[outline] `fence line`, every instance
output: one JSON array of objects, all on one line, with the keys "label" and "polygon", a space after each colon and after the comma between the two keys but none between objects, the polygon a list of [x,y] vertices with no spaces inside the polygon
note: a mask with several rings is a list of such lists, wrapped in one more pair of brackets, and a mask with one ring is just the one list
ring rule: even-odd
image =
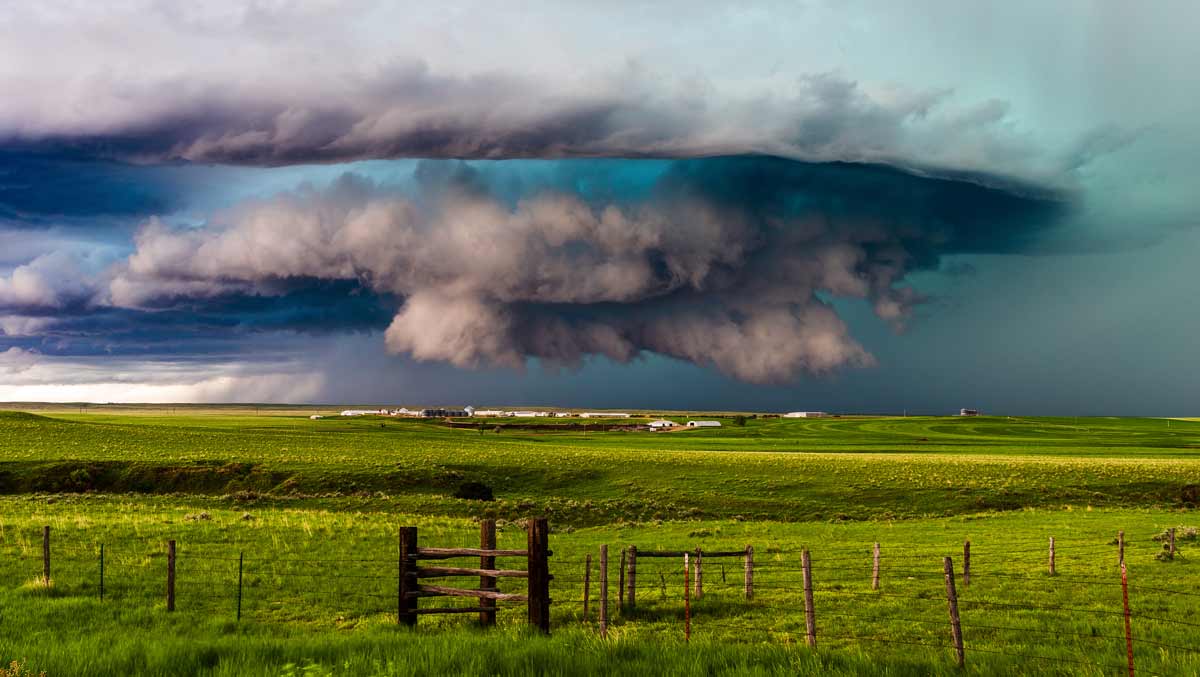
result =
[{"label": "fence line", "polygon": [[[197,543],[166,541],[153,552],[98,544],[61,543],[63,536],[44,527],[41,542],[20,543],[11,554],[0,551],[0,559],[41,565],[35,575],[48,587],[56,578],[98,576],[98,586],[83,586],[103,600],[161,596],[162,587],[143,584],[128,572],[166,574],[166,610],[227,608],[240,622],[244,609],[259,613],[279,613],[288,602],[270,599],[261,584],[297,582],[296,600],[328,600],[336,608],[361,613],[395,613],[399,623],[415,626],[418,616],[432,614],[477,614],[482,625],[495,625],[497,612],[524,605],[530,625],[549,632],[551,585],[562,594],[558,603],[582,609],[579,620],[608,637],[614,624],[635,623],[653,613],[636,609],[638,583],[655,599],[678,605],[683,638],[733,624],[741,611],[772,608],[785,593],[788,612],[803,608],[805,644],[815,648],[818,639],[906,644],[952,649],[960,665],[973,652],[1119,669],[1126,667],[1079,659],[1008,652],[990,647],[1004,632],[1089,642],[1125,643],[1131,663],[1137,648],[1200,654],[1200,648],[1157,639],[1157,633],[1167,628],[1200,628],[1200,623],[1117,607],[1111,598],[1100,600],[1107,608],[1037,603],[1039,596],[1120,587],[1146,604],[1146,595],[1200,597],[1197,591],[1059,572],[1072,566],[1073,558],[1112,558],[1122,566],[1147,550],[1123,538],[1101,543],[1050,538],[1036,548],[1011,547],[970,541],[938,546],[926,543],[916,545],[923,553],[881,540],[856,552],[767,547],[660,550],[622,548],[620,558],[610,558],[606,547],[578,558],[554,558],[557,575],[550,574],[549,526],[544,519],[528,521],[526,548],[497,549],[494,522],[481,521],[480,547],[421,547],[414,527],[400,530],[399,558],[305,558],[212,554]],[[974,620],[972,614],[990,608],[1032,613],[1032,618],[1083,616],[1125,620],[1125,634],[1050,629]],[[917,625],[948,630],[950,644],[824,631],[820,622],[827,618]],[[863,609],[872,599],[948,607],[948,619],[914,618],[890,608],[871,615],[841,609],[836,602]],[[1020,595],[1021,602],[976,598],[976,592],[998,584],[1003,592]],[[616,615],[610,614],[609,565],[618,567]],[[741,604],[729,606],[724,620],[711,614],[732,600],[716,593],[740,589]],[[1155,559],[1173,559],[1180,553],[1174,542],[1154,545]],[[454,587],[427,579],[478,578],[476,587]],[[961,552],[963,590],[957,591],[951,555]],[[1035,573],[1014,572],[1011,566],[1028,562],[1048,566]],[[497,558],[519,559],[526,568],[498,567]],[[446,560],[478,557],[478,564],[446,566]],[[437,597],[445,606],[422,606],[420,601]],[[709,560],[708,581],[704,581],[703,560]],[[1130,623],[1139,624],[1139,637],[1130,633]]]}]

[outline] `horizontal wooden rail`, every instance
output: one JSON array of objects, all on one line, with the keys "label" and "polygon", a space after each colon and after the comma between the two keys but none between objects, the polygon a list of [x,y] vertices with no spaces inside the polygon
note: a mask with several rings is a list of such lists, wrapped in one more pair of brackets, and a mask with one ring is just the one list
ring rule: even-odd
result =
[{"label": "horizontal wooden rail", "polygon": [[470,548],[428,548],[422,547],[417,549],[417,557],[423,559],[434,559],[471,556],[476,557],[528,557],[528,550],[505,550]]},{"label": "horizontal wooden rail", "polygon": [[431,578],[451,576],[472,576],[493,577],[528,578],[528,572],[524,570],[509,570],[451,567],[423,567],[417,570],[417,578]]},{"label": "horizontal wooden rail", "polygon": [[430,585],[421,585],[419,596],[441,596],[472,597],[482,599],[490,599],[500,601],[528,601],[528,595],[502,593],[494,591],[480,590],[472,590]]},{"label": "horizontal wooden rail", "polygon": [[442,608],[420,608],[414,611],[418,614],[442,614],[465,613],[477,613],[486,611],[489,612],[495,610],[490,607],[444,607]]}]

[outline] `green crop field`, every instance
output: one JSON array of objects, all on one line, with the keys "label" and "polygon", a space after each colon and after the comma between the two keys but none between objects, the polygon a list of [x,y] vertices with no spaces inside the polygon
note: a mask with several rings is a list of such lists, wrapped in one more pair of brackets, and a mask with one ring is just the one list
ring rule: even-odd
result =
[{"label": "green crop field", "polygon": [[[431,422],[366,417],[308,420],[313,407],[41,408],[35,413],[0,413],[0,659],[49,676],[128,674],[186,675],[535,674],[959,674],[952,649],[942,557],[954,557],[968,674],[1113,674],[1123,671],[1127,656],[1116,531],[1125,531],[1135,661],[1145,674],[1200,674],[1200,551],[1193,508],[1200,497],[1200,422],[1161,419],[935,418],[750,419],[746,425],[665,433],[519,429],[513,420],[490,422],[481,429],[453,429]],[[418,526],[423,546],[478,547],[478,518],[499,519],[499,548],[524,547],[523,517],[546,516],[551,522],[552,636],[536,637],[525,628],[524,606],[502,604],[497,629],[479,630],[472,615],[422,616],[416,630],[396,626],[397,527]],[[638,559],[637,607],[617,610],[617,557],[624,546],[654,550],[754,550],[753,597],[745,599],[743,558],[704,559],[704,598],[692,600],[692,638],[684,642],[684,569],[681,559]],[[609,545],[610,637],[597,637],[598,547]],[[806,648],[800,549],[811,551],[817,647]],[[164,610],[166,540],[178,542],[177,611]],[[52,583],[42,583],[42,526],[51,526]],[[494,502],[453,497],[469,481],[490,486]],[[871,590],[871,547],[881,543],[880,590]],[[1157,537],[1179,526],[1173,560]],[[961,581],[965,540],[971,541],[971,584]],[[583,617],[584,576],[590,554],[590,615]],[[1056,576],[1048,575],[1048,539],[1056,538]],[[521,591],[522,579],[501,579],[501,591]],[[239,556],[242,568],[242,618],[237,620]],[[104,600],[100,599],[100,550],[104,551]]]}]

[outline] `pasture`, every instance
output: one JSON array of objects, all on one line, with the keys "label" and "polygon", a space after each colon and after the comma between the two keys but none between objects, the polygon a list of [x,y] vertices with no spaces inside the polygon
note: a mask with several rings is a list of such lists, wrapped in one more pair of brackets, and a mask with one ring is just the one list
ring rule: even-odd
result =
[{"label": "pasture", "polygon": [[[0,655],[49,674],[354,674],[660,672],[675,674],[956,674],[946,618],[943,555],[960,567],[964,540],[972,541],[972,582],[960,590],[968,674],[1111,674],[1125,662],[1116,530],[1124,530],[1139,671],[1191,675],[1200,669],[1195,541],[1181,539],[1175,559],[1165,560],[1158,537],[1166,528],[1194,526],[1200,423],[1151,419],[935,418],[751,419],[746,426],[676,433],[475,431],[390,419],[307,419],[308,410],[98,410],[0,414]],[[499,547],[518,547],[525,537],[517,520],[536,513],[551,519],[553,636],[532,638],[524,629],[524,607],[501,611],[497,630],[481,632],[464,615],[422,617],[416,632],[396,627],[396,529],[416,525],[428,545],[477,546],[478,517],[500,519]],[[611,639],[596,637],[597,571],[591,570],[591,614],[581,615],[585,560],[603,544],[649,551],[755,547],[755,595],[745,600],[740,561],[705,561],[705,596],[693,602],[691,642],[683,642],[683,566],[674,559],[640,561],[637,608],[616,612],[616,564],[610,564]],[[801,547],[812,552],[819,646],[807,649],[798,566]],[[178,542],[178,611],[163,609],[164,542]],[[42,525],[51,526],[54,568],[51,587],[38,584]],[[469,480],[492,486],[497,500],[487,503],[452,497]],[[870,589],[872,543],[882,546],[881,588]],[[243,618],[235,618],[238,556],[244,556]],[[1048,537],[1057,541],[1057,576],[1047,575]],[[100,545],[105,548],[105,600],[98,599]]]}]

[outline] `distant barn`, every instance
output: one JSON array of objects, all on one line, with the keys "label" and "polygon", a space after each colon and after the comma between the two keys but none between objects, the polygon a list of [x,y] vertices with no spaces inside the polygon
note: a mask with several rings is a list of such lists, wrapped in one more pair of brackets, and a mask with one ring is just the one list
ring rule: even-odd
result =
[{"label": "distant barn", "polygon": [[979,416],[980,414],[979,410],[973,409],[961,408],[959,415],[962,416]]},{"label": "distant barn", "polygon": [[799,411],[795,412],[791,412],[784,414],[784,417],[789,418],[816,418],[827,417],[830,415],[826,412],[814,411]]},{"label": "distant barn", "polygon": [[721,423],[719,421],[711,420],[695,420],[686,422],[687,427],[721,427]]}]

